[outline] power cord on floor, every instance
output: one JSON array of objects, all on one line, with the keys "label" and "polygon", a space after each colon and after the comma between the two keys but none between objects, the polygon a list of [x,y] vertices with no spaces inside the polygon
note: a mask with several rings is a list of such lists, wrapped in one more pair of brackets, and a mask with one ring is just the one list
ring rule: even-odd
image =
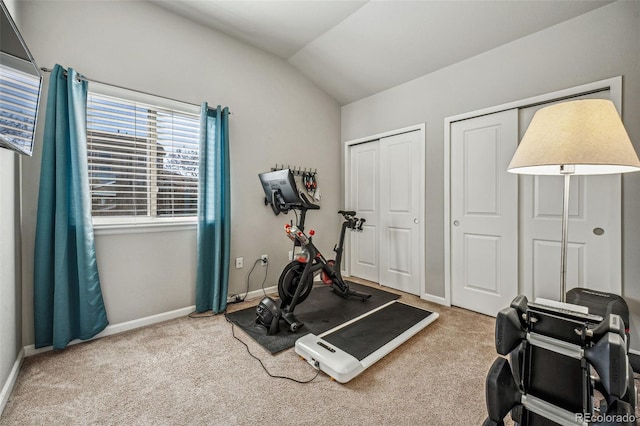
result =
[{"label": "power cord on floor", "polygon": [[268,371],[262,360],[253,354],[251,352],[248,345],[235,334],[235,323],[229,319],[225,312],[225,319],[231,324],[231,328],[232,336],[237,340],[244,345],[246,349],[248,354],[259,362],[263,369],[269,376],[273,378],[284,379],[297,383],[302,384],[306,384],[310,383],[316,379],[320,373],[319,366],[317,362],[315,366],[317,371],[314,377],[308,380],[304,381],[289,377],[285,376],[275,375]]}]

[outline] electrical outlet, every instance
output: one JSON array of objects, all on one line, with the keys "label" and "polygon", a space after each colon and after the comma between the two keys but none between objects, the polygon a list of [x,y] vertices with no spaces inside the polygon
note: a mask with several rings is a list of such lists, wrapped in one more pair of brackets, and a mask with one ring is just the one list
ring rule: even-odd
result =
[{"label": "electrical outlet", "polygon": [[235,261],[235,265],[236,269],[240,269],[243,268],[243,257],[237,257]]},{"label": "electrical outlet", "polygon": [[262,266],[267,265],[268,261],[268,256],[267,254],[263,254],[261,257],[261,264],[264,265]]}]

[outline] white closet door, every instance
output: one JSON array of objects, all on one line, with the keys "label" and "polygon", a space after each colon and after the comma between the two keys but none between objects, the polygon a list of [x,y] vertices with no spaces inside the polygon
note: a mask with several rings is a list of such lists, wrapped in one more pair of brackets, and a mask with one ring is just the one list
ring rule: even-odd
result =
[{"label": "white closet door", "polygon": [[378,202],[379,186],[379,141],[375,141],[352,146],[350,150],[350,208],[356,211],[358,216],[366,220],[362,232],[351,232],[351,249],[350,263],[351,275],[375,282],[379,282],[379,267],[378,263],[379,253],[378,245],[379,225]]},{"label": "white closet door", "polygon": [[451,287],[452,304],[485,314],[494,316],[518,294],[518,176],[507,172],[507,167],[516,149],[518,141],[518,113],[515,109],[452,123],[451,130]]},{"label": "white closet door", "polygon": [[380,139],[380,231],[379,235],[380,247],[380,284],[420,296],[420,275],[424,266],[422,244],[423,236],[421,199],[424,195],[421,190],[424,179],[424,165],[423,144],[420,139],[421,133],[414,131]]},{"label": "white closet door", "polygon": [[350,209],[356,210],[359,216],[366,219],[362,232],[351,232],[350,275],[377,282],[383,285],[417,295],[421,294],[424,278],[424,209],[425,149],[422,131],[412,131],[351,146],[349,152],[349,177],[348,202]]}]

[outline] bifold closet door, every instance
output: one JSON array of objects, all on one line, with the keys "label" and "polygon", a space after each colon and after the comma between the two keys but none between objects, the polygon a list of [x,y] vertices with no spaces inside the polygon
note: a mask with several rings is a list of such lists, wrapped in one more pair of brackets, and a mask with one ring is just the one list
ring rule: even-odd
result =
[{"label": "bifold closet door", "polygon": [[424,145],[419,131],[413,131],[350,147],[350,174],[349,203],[359,216],[366,219],[362,233],[352,233],[350,263],[351,275],[373,281],[389,287],[419,295],[424,252],[423,209],[421,200],[424,177]]}]

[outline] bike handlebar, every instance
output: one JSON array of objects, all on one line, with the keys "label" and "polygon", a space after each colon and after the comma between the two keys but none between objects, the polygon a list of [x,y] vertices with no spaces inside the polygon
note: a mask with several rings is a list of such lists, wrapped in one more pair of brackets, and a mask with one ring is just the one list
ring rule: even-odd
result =
[{"label": "bike handlebar", "polygon": [[301,206],[301,208],[311,210],[316,210],[321,208],[317,205],[312,203],[307,197],[304,193],[300,193],[301,198],[303,202]]},{"label": "bike handlebar", "polygon": [[356,218],[357,211],[349,211],[341,210],[337,212],[342,215],[347,223],[347,227],[354,230],[358,231],[362,231],[364,222],[367,220],[363,218]]}]

